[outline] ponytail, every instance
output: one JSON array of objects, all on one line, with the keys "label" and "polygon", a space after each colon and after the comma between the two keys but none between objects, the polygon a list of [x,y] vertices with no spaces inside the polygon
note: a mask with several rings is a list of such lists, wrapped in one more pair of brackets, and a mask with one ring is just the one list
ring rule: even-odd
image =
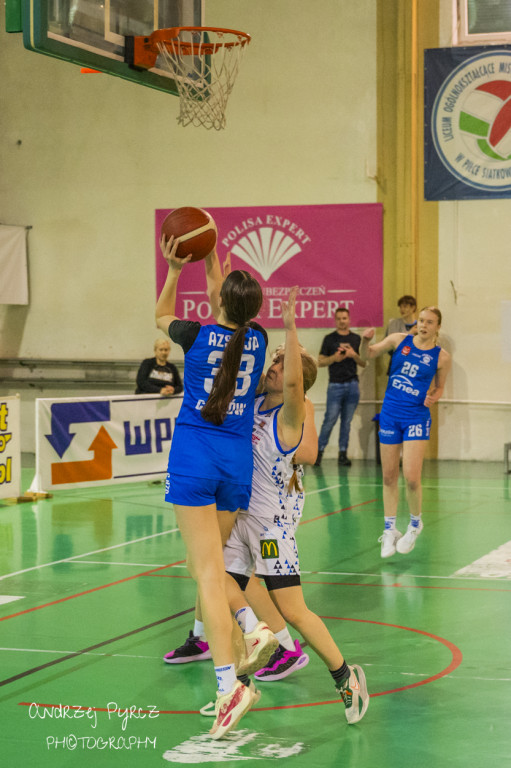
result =
[{"label": "ponytail", "polygon": [[223,308],[228,321],[238,326],[226,346],[220,367],[215,377],[211,391],[207,401],[201,412],[203,418],[217,426],[221,425],[226,417],[230,403],[235,396],[236,384],[243,352],[246,332],[250,324],[248,321],[257,316],[262,304],[262,290],[258,282],[249,272],[242,270],[235,270],[228,275],[224,281],[220,293]]},{"label": "ponytail", "polygon": [[201,414],[204,419],[218,426],[224,422],[230,403],[234,397],[239,369],[245,341],[246,326],[242,326],[234,332],[225,349],[220,367],[214,379],[212,389],[206,403],[202,409]]},{"label": "ponytail", "polygon": [[300,465],[296,463],[296,453],[292,459],[293,474],[290,479],[288,486],[288,493],[294,493],[292,492],[303,493],[303,487],[301,487],[298,478],[298,470]]}]

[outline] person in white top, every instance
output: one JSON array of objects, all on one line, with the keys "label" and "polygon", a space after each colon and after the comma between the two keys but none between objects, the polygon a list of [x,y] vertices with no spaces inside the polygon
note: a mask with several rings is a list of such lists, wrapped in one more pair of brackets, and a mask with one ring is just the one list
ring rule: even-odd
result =
[{"label": "person in white top", "polygon": [[314,361],[299,345],[295,322],[295,304],[298,287],[291,289],[288,302],[282,302],[282,313],[286,335],[284,352],[276,355],[265,377],[263,394],[256,399],[253,438],[254,469],[251,501],[248,510],[239,513],[224,551],[224,558],[227,574],[227,594],[231,609],[244,633],[251,633],[259,621],[243,593],[252,573],[264,579],[272,600],[284,619],[296,629],[326,664],[345,706],[346,718],[349,724],[358,722],[365,714],[369,701],[364,671],[357,664],[349,667],[323,621],[306,606],[300,582],[299,561],[295,535],[304,503],[304,493],[301,484],[302,469],[294,464],[293,457],[301,442],[307,409],[305,391],[316,379],[316,366],[310,363]]}]

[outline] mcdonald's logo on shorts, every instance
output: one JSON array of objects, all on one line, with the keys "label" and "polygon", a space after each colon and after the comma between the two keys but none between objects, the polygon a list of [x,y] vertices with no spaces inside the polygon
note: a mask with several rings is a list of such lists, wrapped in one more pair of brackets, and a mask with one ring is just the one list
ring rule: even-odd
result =
[{"label": "mcdonald's logo on shorts", "polygon": [[278,544],[277,540],[269,540],[267,539],[260,542],[261,550],[261,554],[263,559],[276,559],[279,555]]}]

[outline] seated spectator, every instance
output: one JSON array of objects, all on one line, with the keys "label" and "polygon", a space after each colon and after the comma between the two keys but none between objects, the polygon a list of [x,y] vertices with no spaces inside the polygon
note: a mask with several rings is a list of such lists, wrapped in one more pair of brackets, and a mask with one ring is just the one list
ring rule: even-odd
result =
[{"label": "seated spectator", "polygon": [[165,339],[156,339],[154,346],[155,356],[142,361],[138,371],[136,380],[137,386],[135,394],[158,393],[164,396],[179,394],[183,391],[183,386],[181,378],[176,366],[168,361],[171,346],[169,341]]}]

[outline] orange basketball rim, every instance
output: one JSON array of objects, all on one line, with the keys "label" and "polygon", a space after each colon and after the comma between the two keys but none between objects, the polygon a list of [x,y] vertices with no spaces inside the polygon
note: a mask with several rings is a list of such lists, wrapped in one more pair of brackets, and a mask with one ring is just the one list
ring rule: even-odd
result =
[{"label": "orange basketball rim", "polygon": [[126,61],[131,67],[146,69],[158,68],[165,69],[174,81],[179,95],[180,111],[178,122],[182,125],[194,124],[219,130],[225,127],[225,109],[236,78],[244,51],[250,41],[250,35],[240,31],[214,27],[177,27],[154,31],[150,36],[126,37]]}]

